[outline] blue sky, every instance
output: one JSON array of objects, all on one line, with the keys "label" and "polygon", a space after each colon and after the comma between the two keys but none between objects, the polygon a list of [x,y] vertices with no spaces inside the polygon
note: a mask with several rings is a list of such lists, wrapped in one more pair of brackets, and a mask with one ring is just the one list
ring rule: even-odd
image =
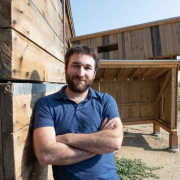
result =
[{"label": "blue sky", "polygon": [[[140,24],[160,20],[180,16],[180,0],[70,0],[71,7],[74,24],[76,36],[94,33],[123,27]],[[180,72],[179,74],[179,82],[180,80]]]},{"label": "blue sky", "polygon": [[71,6],[76,35],[77,36],[108,30],[113,29],[134,25],[144,23],[175,17],[180,16],[180,0],[122,0],[70,0]]}]

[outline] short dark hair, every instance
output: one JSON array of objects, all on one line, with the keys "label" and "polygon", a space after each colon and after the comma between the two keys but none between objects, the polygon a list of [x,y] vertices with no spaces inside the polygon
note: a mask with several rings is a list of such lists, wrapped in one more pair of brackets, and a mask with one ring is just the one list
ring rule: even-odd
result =
[{"label": "short dark hair", "polygon": [[68,49],[65,56],[65,60],[66,70],[67,70],[69,62],[70,57],[74,54],[76,53],[79,54],[83,54],[91,56],[95,61],[95,71],[99,68],[100,64],[100,61],[98,57],[97,51],[93,48],[87,47],[89,46],[81,45],[74,45],[74,46]]}]

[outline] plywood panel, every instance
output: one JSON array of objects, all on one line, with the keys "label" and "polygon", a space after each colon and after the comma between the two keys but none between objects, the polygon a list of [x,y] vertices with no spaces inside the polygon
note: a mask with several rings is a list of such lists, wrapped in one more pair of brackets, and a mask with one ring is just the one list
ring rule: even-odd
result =
[{"label": "plywood panel", "polygon": [[8,29],[10,30],[0,30],[0,47],[1,49],[0,54],[1,58],[0,60],[1,68],[0,66],[1,71],[0,76],[1,79],[10,79],[33,80],[38,81],[61,82],[65,82],[64,67],[64,63],[53,57],[35,45],[30,41],[19,34],[16,31]]},{"label": "plywood panel", "polygon": [[47,22],[51,27],[56,34],[61,40],[62,42],[63,40],[63,25],[60,18],[59,17],[52,4],[50,0],[32,0],[32,1],[38,10]]},{"label": "plywood panel", "polygon": [[[1,20],[0,22],[0,26],[3,27],[11,27],[15,29],[42,48],[57,58],[63,61],[64,57],[63,50],[63,45],[61,41],[40,13],[36,8],[32,1],[17,0],[9,1],[11,0],[2,0],[2,4],[10,5],[12,10],[5,14],[7,16],[3,18],[7,20],[7,22],[3,24]],[[6,7],[7,9],[10,7]],[[11,3],[8,2],[10,1]],[[11,19],[8,18],[10,17]]]}]

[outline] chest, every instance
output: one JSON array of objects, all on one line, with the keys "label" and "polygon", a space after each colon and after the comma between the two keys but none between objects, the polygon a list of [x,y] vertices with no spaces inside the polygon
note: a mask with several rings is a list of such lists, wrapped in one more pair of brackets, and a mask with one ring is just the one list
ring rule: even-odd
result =
[{"label": "chest", "polygon": [[92,101],[87,101],[89,102],[80,103],[79,105],[70,103],[63,103],[53,109],[53,116],[56,134],[58,135],[68,133],[90,133],[98,131],[103,120],[103,109],[102,105],[98,102]]}]

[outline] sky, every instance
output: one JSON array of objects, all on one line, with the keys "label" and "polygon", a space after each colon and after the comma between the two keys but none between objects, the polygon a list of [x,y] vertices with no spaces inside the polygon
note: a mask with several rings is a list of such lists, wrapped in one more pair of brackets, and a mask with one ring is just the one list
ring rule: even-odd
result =
[{"label": "sky", "polygon": [[[71,8],[72,13],[76,36],[79,36],[98,32],[130,26],[165,19],[176,17],[180,16],[180,0],[70,0]],[[179,82],[180,80],[180,72],[179,74]],[[180,59],[180,56],[177,58]]]}]

